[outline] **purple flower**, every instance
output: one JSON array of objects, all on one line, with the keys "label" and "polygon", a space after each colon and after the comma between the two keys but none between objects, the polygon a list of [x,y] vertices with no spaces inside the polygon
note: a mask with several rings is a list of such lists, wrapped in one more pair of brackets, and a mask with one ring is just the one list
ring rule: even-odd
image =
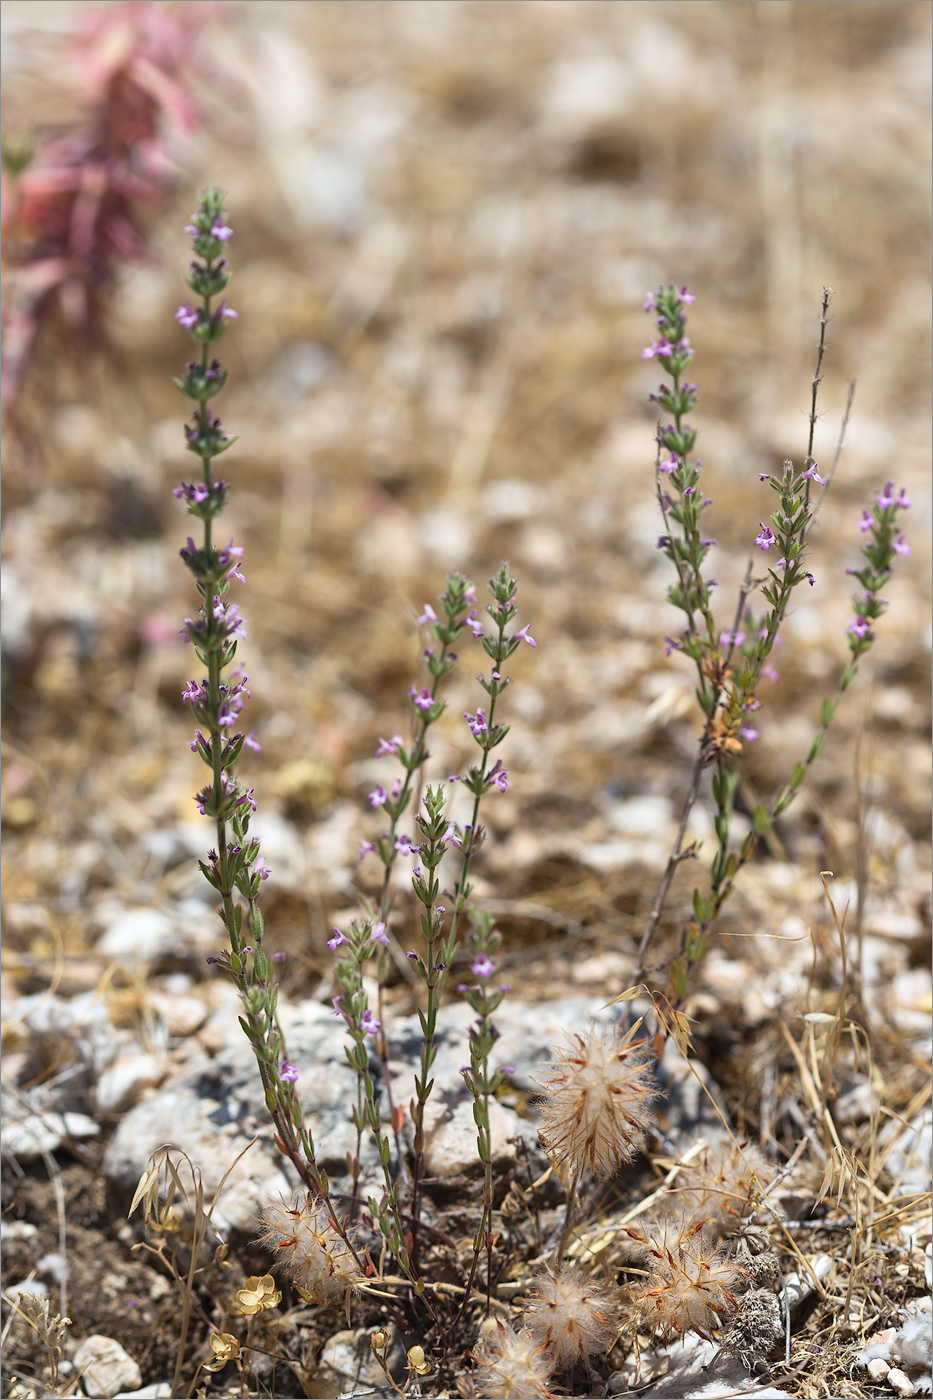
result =
[{"label": "purple flower", "polygon": [[720,633],[719,640],[720,647],[741,646],[745,640],[745,633],[741,631],[734,633],[727,629]]},{"label": "purple flower", "polygon": [[465,625],[471,629],[474,639],[480,639],[484,634],[482,624],[477,620],[475,608],[465,619]]},{"label": "purple flower", "polygon": [[806,571],[805,576],[808,582],[809,586],[814,587],[816,580],[812,573]]},{"label": "purple flower", "polygon": [[906,510],[911,508],[912,503],[903,487],[900,491],[895,504],[902,510]]},{"label": "purple flower", "polygon": [[437,621],[437,615],[430,604],[425,604],[423,612],[418,618],[418,625],[424,625],[428,623]]},{"label": "purple flower", "polygon": [[387,794],[382,785],[378,785],[375,789],[368,794],[370,805],[374,808],[383,805],[387,802]]},{"label": "purple flower", "polygon": [[183,702],[194,703],[199,703],[208,698],[208,693],[202,686],[191,680],[186,686],[182,693],[182,697]]},{"label": "purple flower", "polygon": [[663,337],[656,342],[652,339],[648,347],[641,352],[641,360],[647,360],[657,356],[666,356],[671,354],[675,347]]},{"label": "purple flower", "polygon": [[718,545],[718,539],[712,537],[708,537],[700,540],[701,547],[708,548]]},{"label": "purple flower", "polygon": [[442,840],[442,844],[452,844],[459,848],[462,846],[461,838],[457,835],[455,823],[450,820]]},{"label": "purple flower", "polygon": [[530,635],[530,624],[526,624],[525,626],[515,633],[513,640],[521,640],[526,642],[532,647],[536,647],[536,643]]},{"label": "purple flower", "polygon": [[261,856],[256,859],[251,868],[251,874],[254,876],[258,874],[263,881],[267,879],[271,872],[270,868]]},{"label": "purple flower", "polygon": [[358,856],[361,861],[368,854],[375,851],[377,847],[371,842],[364,839],[359,841],[358,852]]},{"label": "purple flower", "polygon": [[178,307],[174,315],[174,319],[185,328],[189,329],[196,325],[198,320],[198,314],[190,304],[186,303]]},{"label": "purple flower", "polygon": [[892,546],[894,552],[898,553],[905,556],[910,555],[911,551],[910,545],[906,543],[904,535],[901,532],[897,537]]},{"label": "purple flower", "polygon": [[691,305],[695,302],[695,296],[688,293],[686,286],[681,286],[678,294],[677,301],[684,304]]},{"label": "purple flower", "polygon": [[861,518],[858,523],[858,529],[864,533],[871,529],[874,523],[873,517],[867,509],[863,509]]},{"label": "purple flower", "polygon": [[273,961],[280,964],[284,964],[287,960],[288,956],[284,951],[279,951],[273,954]]},{"label": "purple flower", "polygon": [[210,232],[212,236],[222,242],[227,242],[234,232],[224,221],[221,216],[214,224],[211,228]]},{"label": "purple flower", "polygon": [[646,314],[657,308],[657,303],[655,295],[653,293],[649,292],[643,305],[643,310]]},{"label": "purple flower", "polygon": [[461,983],[456,986],[456,990],[458,994],[463,995],[467,994],[471,989],[467,984]]},{"label": "purple flower", "polygon": [[333,931],[334,935],[331,939],[327,940],[327,946],[332,952],[337,950],[337,948],[349,942],[341,930],[335,927]]},{"label": "purple flower", "polygon": [[399,748],[403,743],[402,736],[396,734],[388,741],[380,737],[378,743],[376,754],[377,758],[388,754],[393,755],[397,753]]},{"label": "purple flower", "polygon": [[760,668],[760,675],[765,678],[775,682],[779,679],[779,674],[776,669],[767,663]]},{"label": "purple flower", "polygon": [[338,995],[332,998],[332,1005],[333,1009],[331,1014],[335,1016],[343,1016],[343,1012],[341,1004],[341,997]]},{"label": "purple flower", "polygon": [[381,1024],[371,1010],[367,1009],[363,1014],[360,1021],[360,1030],[368,1034],[374,1034],[379,1031]]},{"label": "purple flower", "polygon": [[806,479],[811,480],[822,486],[826,483],[816,469],[818,464],[814,462],[803,474],[802,479]]},{"label": "purple flower", "polygon": [[739,737],[748,742],[752,742],[759,737],[759,731],[748,725],[743,725],[739,730]]},{"label": "purple flower", "polygon": [[282,1081],[293,1084],[297,1081],[298,1075],[298,1068],[292,1065],[285,1058],[280,1067],[280,1077]]},{"label": "purple flower", "polygon": [[218,320],[227,318],[234,319],[238,319],[238,313],[231,308],[227,308],[225,301],[222,301],[217,309],[215,315]]},{"label": "purple flower", "polygon": [[478,737],[488,730],[488,723],[483,708],[479,707],[475,715],[473,715],[468,712],[464,712],[464,716],[474,737]]},{"label": "purple flower", "polygon": [[763,482],[773,480],[771,474],[767,473],[759,473],[759,481]]},{"label": "purple flower", "polygon": [[385,948],[389,947],[389,939],[386,930],[386,923],[383,921],[379,921],[373,927],[371,931],[371,938]]},{"label": "purple flower", "polygon": [[870,623],[866,617],[860,615],[853,620],[847,628],[847,632],[854,635],[860,640],[865,638],[870,632]]},{"label": "purple flower", "polygon": [[408,691],[416,707],[424,711],[431,709],[435,702],[429,690],[425,688],[419,692],[413,687]]},{"label": "purple flower", "polygon": [[474,976],[480,977],[485,979],[492,975],[495,970],[495,965],[486,954],[481,953],[475,959],[472,965],[471,970]]},{"label": "purple flower", "polygon": [[669,460],[659,463],[659,471],[664,474],[670,474],[677,470],[679,466],[679,462],[676,456],[672,455]]},{"label": "purple flower", "polygon": [[511,785],[508,779],[508,771],[502,765],[501,760],[497,760],[496,764],[490,771],[487,777],[487,782],[490,786],[494,786],[498,789],[500,793],[504,793]]},{"label": "purple flower", "polygon": [[412,843],[410,837],[406,835],[401,835],[394,841],[394,849],[404,856],[407,856],[416,853],[421,848],[417,845]]},{"label": "purple flower", "polygon": [[890,479],[886,484],[884,490],[875,498],[879,508],[885,510],[895,505],[897,501],[894,495],[894,483]]},{"label": "purple flower", "polygon": [[765,552],[771,544],[776,543],[776,537],[769,527],[760,522],[762,527],[760,532],[753,542]]}]

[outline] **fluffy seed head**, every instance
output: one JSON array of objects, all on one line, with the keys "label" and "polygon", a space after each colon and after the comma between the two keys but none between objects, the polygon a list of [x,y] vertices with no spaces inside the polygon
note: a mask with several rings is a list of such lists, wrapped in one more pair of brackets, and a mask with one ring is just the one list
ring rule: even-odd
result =
[{"label": "fluffy seed head", "polygon": [[333,1224],[324,1206],[305,1193],[297,1190],[289,1201],[283,1197],[259,1208],[263,1228],[256,1241],[277,1252],[276,1267],[289,1277],[306,1301],[322,1304],[339,1304],[362,1277],[353,1254]]},{"label": "fluffy seed head", "polygon": [[707,1147],[679,1173],[672,1197],[676,1211],[697,1219],[702,1218],[721,1233],[730,1235],[738,1231],[744,1218],[752,1214],[758,1197],[776,1175],[776,1169],[768,1162],[759,1148],[749,1142],[734,1143],[726,1140]]},{"label": "fluffy seed head", "polygon": [[627,1229],[626,1233],[637,1243],[641,1262],[648,1275],[634,1296],[643,1321],[650,1326],[666,1341],[691,1331],[708,1340],[723,1321],[737,1313],[739,1305],[732,1290],[739,1290],[745,1278],[744,1271],[722,1251],[700,1222],[678,1219],[645,1222],[641,1229]]},{"label": "fluffy seed head", "polygon": [[773,1292],[765,1289],[757,1289],[749,1292],[740,1301],[740,1311],[723,1330],[721,1341],[725,1350],[736,1357],[750,1371],[760,1370],[782,1336],[784,1331],[779,1301]]},{"label": "fluffy seed head", "polygon": [[592,1024],[585,1033],[568,1036],[568,1044],[558,1048],[548,1076],[539,1082],[544,1095],[541,1105],[540,1140],[559,1177],[566,1184],[586,1168],[598,1174],[609,1175],[623,1162],[631,1160],[642,1147],[651,1115],[648,1105],[655,1094],[645,1041],[635,1041],[618,1026],[602,1028]]},{"label": "fluffy seed head", "polygon": [[551,1393],[546,1385],[553,1367],[543,1347],[527,1332],[517,1332],[497,1319],[490,1319],[481,1329],[480,1338],[471,1356],[479,1367],[473,1378],[477,1395],[493,1400],[549,1400]]},{"label": "fluffy seed head", "polygon": [[587,1361],[599,1354],[606,1352],[615,1339],[619,1314],[618,1290],[606,1282],[589,1277],[579,1269],[565,1268],[555,1273],[548,1272],[538,1276],[531,1287],[529,1299],[525,1306],[522,1321],[533,1337],[544,1346],[558,1369],[565,1369],[581,1360]]}]

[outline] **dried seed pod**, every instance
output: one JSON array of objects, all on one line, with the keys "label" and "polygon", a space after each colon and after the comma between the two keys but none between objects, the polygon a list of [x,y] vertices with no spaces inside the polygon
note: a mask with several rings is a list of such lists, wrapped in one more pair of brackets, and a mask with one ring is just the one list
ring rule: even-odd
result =
[{"label": "dried seed pod", "polygon": [[648,1275],[634,1295],[644,1323],[652,1326],[665,1341],[692,1331],[709,1341],[724,1320],[738,1312],[739,1304],[735,1296],[745,1277],[744,1270],[722,1250],[700,1222],[681,1219],[663,1219],[659,1221],[646,1221],[640,1229],[627,1229],[626,1233],[637,1243],[641,1262]]},{"label": "dried seed pod", "polygon": [[722,1234],[736,1234],[744,1219],[753,1213],[759,1196],[776,1176],[776,1168],[768,1162],[759,1148],[748,1141],[737,1143],[722,1141],[705,1148],[698,1156],[681,1170],[671,1197],[674,1209],[686,1216],[705,1220]]},{"label": "dried seed pod", "polygon": [[346,1241],[335,1227],[325,1207],[303,1192],[296,1191],[289,1202],[283,1198],[260,1207],[263,1229],[255,1241],[277,1252],[276,1266],[291,1279],[300,1293],[310,1301],[322,1304],[339,1304],[362,1277],[356,1260]]},{"label": "dried seed pod", "polygon": [[609,1349],[616,1337],[620,1309],[617,1288],[611,1284],[588,1276],[580,1269],[566,1267],[555,1272],[539,1275],[532,1285],[522,1318],[523,1324],[536,1340],[544,1345],[558,1369],[565,1369],[580,1360],[587,1361]]},{"label": "dried seed pod", "polygon": [[609,1175],[623,1162],[631,1160],[643,1146],[646,1130],[652,1119],[649,1104],[656,1095],[645,1041],[631,1040],[632,1032],[623,1033],[620,1027],[590,1026],[585,1033],[568,1036],[568,1044],[558,1048],[548,1076],[539,1081],[542,1091],[540,1140],[559,1177],[566,1185],[586,1169],[602,1175]]},{"label": "dried seed pod", "polygon": [[550,1360],[543,1346],[527,1332],[517,1332],[497,1319],[491,1319],[481,1328],[480,1338],[471,1356],[480,1369],[474,1374],[475,1394],[493,1400],[549,1400],[551,1394],[547,1385],[552,1369]]}]

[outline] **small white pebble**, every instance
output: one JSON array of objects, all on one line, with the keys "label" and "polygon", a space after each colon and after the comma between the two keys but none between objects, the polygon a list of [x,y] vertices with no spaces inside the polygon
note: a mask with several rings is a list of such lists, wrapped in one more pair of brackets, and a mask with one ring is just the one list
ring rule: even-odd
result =
[{"label": "small white pebble", "polygon": [[867,1366],[867,1370],[872,1379],[877,1383],[885,1379],[891,1368],[889,1363],[882,1358],[876,1357],[869,1362]]},{"label": "small white pebble", "polygon": [[914,1385],[908,1376],[901,1370],[897,1368],[892,1368],[887,1372],[886,1382],[897,1394],[905,1396],[914,1396]]}]

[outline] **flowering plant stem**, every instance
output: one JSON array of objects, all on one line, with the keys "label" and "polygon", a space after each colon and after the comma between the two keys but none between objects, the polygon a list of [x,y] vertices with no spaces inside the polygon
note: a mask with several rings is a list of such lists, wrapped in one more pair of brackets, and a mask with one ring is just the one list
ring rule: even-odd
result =
[{"label": "flowering plant stem", "polygon": [[263,945],[264,929],[258,894],[270,871],[260,855],[260,842],[249,835],[250,819],[256,808],[252,790],[244,789],[233,773],[245,747],[259,750],[254,733],[228,736],[249,694],[244,673],[225,674],[235,659],[238,641],[246,635],[237,605],[227,600],[233,577],[245,582],[240,566],[244,550],[231,542],[219,549],[212,538],[213,519],[221,514],[228,496],[228,485],[213,474],[213,460],[236,440],[221,433],[221,421],[210,414],[210,401],[224,386],[228,374],[208,352],[238,313],[215,301],[230,281],[223,250],[233,231],[226,222],[223,193],[208,189],[188,228],[195,256],[186,282],[201,304],[197,309],[185,302],[174,315],[202,350],[175,385],[196,404],[192,422],[185,428],[186,448],[201,459],[203,480],[195,484],[182,483],[173,493],[204,526],[200,546],[190,537],[180,555],[193,574],[201,603],[196,619],[186,619],[185,632],[207,674],[201,682],[190,681],[181,698],[191,704],[198,727],[191,747],[210,770],[210,782],[196,797],[199,812],[215,821],[216,847],[199,868],[221,898],[220,912],[231,946],[209,960],[230,976],[242,998],[244,1013],[239,1020],[256,1056],[267,1108],[275,1126],[275,1141],[309,1191],[323,1199],[337,1231],[345,1234],[330,1202],[327,1178],[316,1162],[313,1137],[305,1126],[293,1083],[298,1073],[288,1063],[277,1015],[278,989]]},{"label": "flowering plant stem", "polygon": [[[443,786],[427,790],[418,823],[425,839],[419,848],[419,865],[412,874],[415,897],[424,906],[421,923],[427,954],[412,959],[427,991],[427,1008],[419,1013],[423,1035],[419,1073],[415,1078],[415,1095],[410,1104],[413,1126],[413,1151],[411,1208],[413,1257],[417,1263],[421,1206],[421,1185],[424,1174],[425,1110],[434,1082],[429,1077],[437,1052],[435,1042],[437,1018],[447,973],[458,951],[460,924],[472,890],[468,880],[472,860],[481,847],[485,833],[478,820],[482,798],[493,786],[503,790],[509,785],[500,761],[490,766],[490,754],[507,736],[509,726],[495,723],[496,701],[511,682],[501,669],[524,639],[534,646],[527,627],[509,638],[504,633],[519,611],[514,601],[518,586],[504,563],[488,587],[493,600],[486,610],[496,627],[495,635],[486,635],[473,614],[469,624],[493,663],[489,678],[478,677],[489,698],[488,715],[483,707],[464,716],[481,754],[481,760],[461,780],[474,797],[471,820],[461,831],[444,816],[445,796]],[[447,909],[437,903],[441,888],[435,873],[450,843],[462,849],[460,872],[452,893],[453,907],[449,931],[444,938],[442,921]]]},{"label": "flowering plant stem", "polygon": [[[804,468],[799,473],[786,461],[780,478],[761,474],[779,497],[778,507],[753,541],[764,553],[774,546],[777,557],[764,579],[753,578],[751,563],[741,586],[733,626],[717,636],[708,598],[712,586],[702,575],[703,557],[717,541],[700,538],[699,515],[710,501],[697,495],[700,463],[686,462],[697,436],[683,421],[696,402],[697,385],[680,382],[693,351],[685,334],[685,307],[695,298],[671,284],[649,296],[645,309],[659,312],[660,341],[652,341],[642,358],[657,357],[672,382],[651,396],[675,421],[659,430],[655,482],[666,531],[657,545],[675,565],[678,583],[668,591],[669,601],[686,613],[687,628],[678,641],[667,640],[667,650],[680,649],[694,661],[698,675],[697,700],[705,718],[675,840],[636,957],[632,980],[642,977],[646,957],[679,862],[695,856],[695,846],[684,846],[690,814],[698,796],[702,772],[711,765],[717,846],[710,869],[709,893],[693,892],[694,919],[683,929],[680,954],[669,962],[671,985],[675,999],[685,995],[690,965],[704,958],[713,926],[734,887],[737,874],[752,856],[760,837],[794,799],[809,767],[822,750],[828,729],[844,691],[851,685],[870,625],[884,604],[875,597],[895,552],[908,552],[901,535],[895,540],[896,517],[907,498],[894,496],[889,482],[873,516],[863,511],[862,528],[873,530],[873,543],[865,553],[869,568],[856,573],[866,593],[856,603],[857,617],[849,630],[852,656],[842,674],[835,699],[823,701],[820,727],[805,757],[771,803],[757,806],[752,827],[737,852],[728,850],[734,799],[739,780],[738,758],[757,735],[747,718],[761,706],[755,692],[762,678],[778,679],[768,659],[776,643],[794,589],[805,581],[812,587],[816,581],[805,567],[806,538],[814,515],[810,500],[811,481],[827,487],[812,456],[830,293],[824,289],[817,360],[812,382],[809,441]],[[747,605],[748,595],[759,589],[769,609],[756,621]],[[672,496],[661,481],[666,475],[677,494]]]}]

